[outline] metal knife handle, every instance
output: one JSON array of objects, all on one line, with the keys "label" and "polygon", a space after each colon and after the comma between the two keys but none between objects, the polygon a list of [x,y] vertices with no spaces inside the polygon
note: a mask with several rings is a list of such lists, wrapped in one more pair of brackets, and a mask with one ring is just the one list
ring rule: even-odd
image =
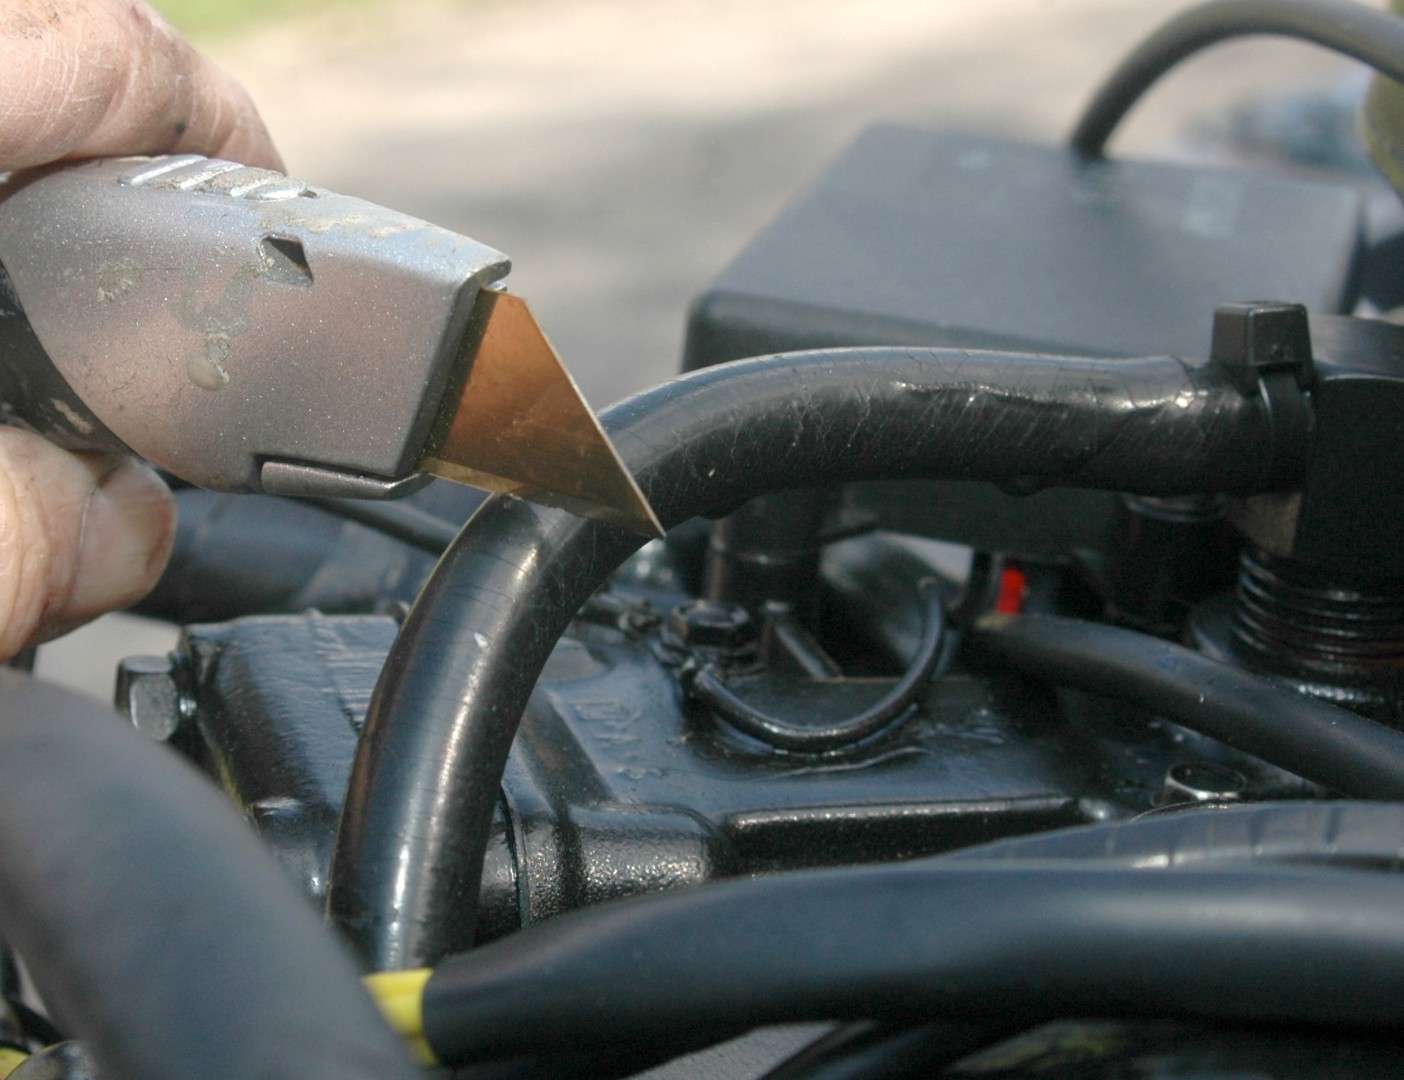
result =
[{"label": "metal knife handle", "polygon": [[4,267],[0,264],[0,423],[21,426],[38,432],[57,444],[71,450],[102,450],[122,452],[128,449],[89,409],[55,367],[29,324]]},{"label": "metal knife handle", "polygon": [[112,159],[58,169],[25,181],[0,197],[0,413],[74,447],[127,448],[190,483],[221,490],[372,495],[394,493],[413,477],[445,395],[462,376],[460,361],[477,291],[506,274],[509,263],[501,253],[420,220],[261,169],[194,156]]}]

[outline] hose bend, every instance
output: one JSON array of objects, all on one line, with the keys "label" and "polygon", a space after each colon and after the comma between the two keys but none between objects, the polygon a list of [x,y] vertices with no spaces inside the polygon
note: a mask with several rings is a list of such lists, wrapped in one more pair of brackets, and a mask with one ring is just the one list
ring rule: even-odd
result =
[{"label": "hose bend", "polygon": [[0,669],[6,709],[0,729],[0,920],[6,939],[28,960],[44,1002],[81,1041],[104,1078],[152,1080],[407,1080],[418,1074],[358,983],[352,963],[275,866],[257,839],[204,777],[92,700]]},{"label": "hose bend", "polygon": [[[1167,358],[1119,360],[935,349],[877,348],[812,351],[741,361],[691,373],[613,406],[601,419],[665,525],[725,511],[768,491],[878,478],[939,477],[1102,488],[1148,494],[1264,490],[1288,480],[1271,456],[1271,421],[1259,398],[1242,396],[1216,367]],[[420,966],[471,944],[486,836],[515,730],[545,660],[581,604],[642,542],[623,530],[508,498],[487,501],[446,552],[403,625],[373,694],[350,782],[331,869],[328,912],[376,969]]]},{"label": "hose bend", "polygon": [[1100,86],[1082,114],[1069,140],[1074,149],[1088,157],[1100,157],[1114,130],[1140,97],[1162,76],[1183,60],[1206,48],[1234,38],[1251,35],[1283,36],[1314,44],[1358,60],[1396,81],[1404,82],[1404,19],[1351,0],[1208,0],[1173,16],[1135,48]]},{"label": "hose bend", "polygon": [[920,584],[920,595],[926,611],[922,638],[907,670],[880,699],[859,712],[840,721],[821,726],[801,724],[764,712],[728,686],[719,667],[708,664],[696,675],[692,689],[694,694],[738,729],[773,746],[799,752],[821,752],[849,745],[876,734],[910,709],[935,672],[944,654],[946,619],[939,584],[929,578]]}]

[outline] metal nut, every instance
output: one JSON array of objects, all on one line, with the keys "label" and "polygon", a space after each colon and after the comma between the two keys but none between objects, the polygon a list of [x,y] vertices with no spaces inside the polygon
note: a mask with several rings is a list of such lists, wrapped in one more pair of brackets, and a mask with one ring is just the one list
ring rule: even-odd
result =
[{"label": "metal nut", "polygon": [[176,665],[170,657],[134,656],[120,661],[117,672],[115,702],[117,709],[131,720],[134,727],[156,741],[166,742],[177,733],[185,719],[185,704],[176,676]]},{"label": "metal nut", "polygon": [[723,649],[735,649],[750,643],[756,635],[755,625],[745,608],[736,604],[701,599],[678,605],[673,608],[668,617],[668,630],[679,643],[692,647]]}]

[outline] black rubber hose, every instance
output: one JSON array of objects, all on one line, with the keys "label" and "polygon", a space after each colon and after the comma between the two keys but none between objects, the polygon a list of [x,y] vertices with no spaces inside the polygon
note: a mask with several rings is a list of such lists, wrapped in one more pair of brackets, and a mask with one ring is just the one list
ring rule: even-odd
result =
[{"label": "black rubber hose", "polygon": [[1153,83],[1183,60],[1205,48],[1236,37],[1251,35],[1276,35],[1299,39],[1352,57],[1397,81],[1404,82],[1404,18],[1347,0],[1212,0],[1172,17],[1128,55],[1099,88],[1081,116],[1071,136],[1072,147],[1087,156],[1100,156],[1117,125]]},{"label": "black rubber hose", "polygon": [[941,589],[937,580],[929,579],[919,584],[924,611],[923,633],[913,658],[906,671],[880,699],[854,715],[826,725],[803,725],[765,712],[728,687],[720,670],[710,663],[696,674],[692,688],[694,695],[740,730],[774,746],[801,752],[825,751],[851,744],[877,733],[908,710],[930,680],[943,657],[946,620]]},{"label": "black rubber hose", "polygon": [[[1241,396],[1217,368],[1168,358],[1112,360],[927,349],[822,350],[742,361],[697,371],[618,404],[602,419],[665,525],[728,511],[752,496],[789,488],[893,477],[1009,478],[1157,494],[1261,490],[1286,481],[1271,456],[1271,421],[1259,398]],[[486,838],[515,729],[546,657],[583,602],[642,542],[631,533],[510,498],[486,502],[443,556],[405,621],[372,697],[332,858],[329,914],[376,968],[416,967],[470,946]]]},{"label": "black rubber hose", "polygon": [[449,1062],[510,1055],[551,1040],[610,1042],[704,1025],[785,1023],[824,1018],[922,1022],[982,1017],[1025,1027],[1058,1017],[1151,1018],[1396,1028],[1404,1021],[1404,882],[1391,875],[1270,867],[1187,869],[1161,873],[1056,864],[999,865],[926,862],[782,874],[602,905],[557,917],[440,964],[425,987],[424,1024],[429,1044]]},{"label": "black rubber hose", "polygon": [[1404,799],[1404,734],[1334,705],[1162,639],[1110,625],[1063,617],[989,615],[977,621],[971,642],[1029,676],[1140,706],[1305,778],[1352,796],[1379,799]]},{"label": "black rubber hose", "polygon": [[1394,872],[1404,869],[1404,803],[1302,800],[1205,809],[1185,809],[1155,814],[1128,821],[1079,826],[977,845],[940,856],[944,860],[991,862],[1069,860],[1144,869],[1207,866],[1229,862],[1293,864]]},{"label": "black rubber hose", "polygon": [[411,601],[430,571],[434,560],[426,554],[300,501],[262,496],[237,495],[185,488],[175,490],[179,518],[171,559],[157,586],[135,609],[140,613],[180,623],[228,620],[246,615],[317,610],[327,613],[370,611],[388,601]]},{"label": "black rubber hose", "polygon": [[0,730],[0,923],[68,1034],[81,1038],[107,1080],[410,1080],[418,1073],[358,982],[353,964],[206,778],[90,700],[10,672],[0,672],[5,714]]}]

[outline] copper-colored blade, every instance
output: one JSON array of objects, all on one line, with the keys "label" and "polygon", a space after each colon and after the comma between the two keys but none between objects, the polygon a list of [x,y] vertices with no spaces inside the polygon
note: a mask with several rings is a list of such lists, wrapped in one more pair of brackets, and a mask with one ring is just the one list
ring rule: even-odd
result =
[{"label": "copper-colored blade", "polygon": [[505,492],[626,527],[649,536],[663,535],[658,519],[523,300],[509,293],[483,290],[474,322],[482,328],[455,411],[420,465],[421,470],[492,491]]}]

